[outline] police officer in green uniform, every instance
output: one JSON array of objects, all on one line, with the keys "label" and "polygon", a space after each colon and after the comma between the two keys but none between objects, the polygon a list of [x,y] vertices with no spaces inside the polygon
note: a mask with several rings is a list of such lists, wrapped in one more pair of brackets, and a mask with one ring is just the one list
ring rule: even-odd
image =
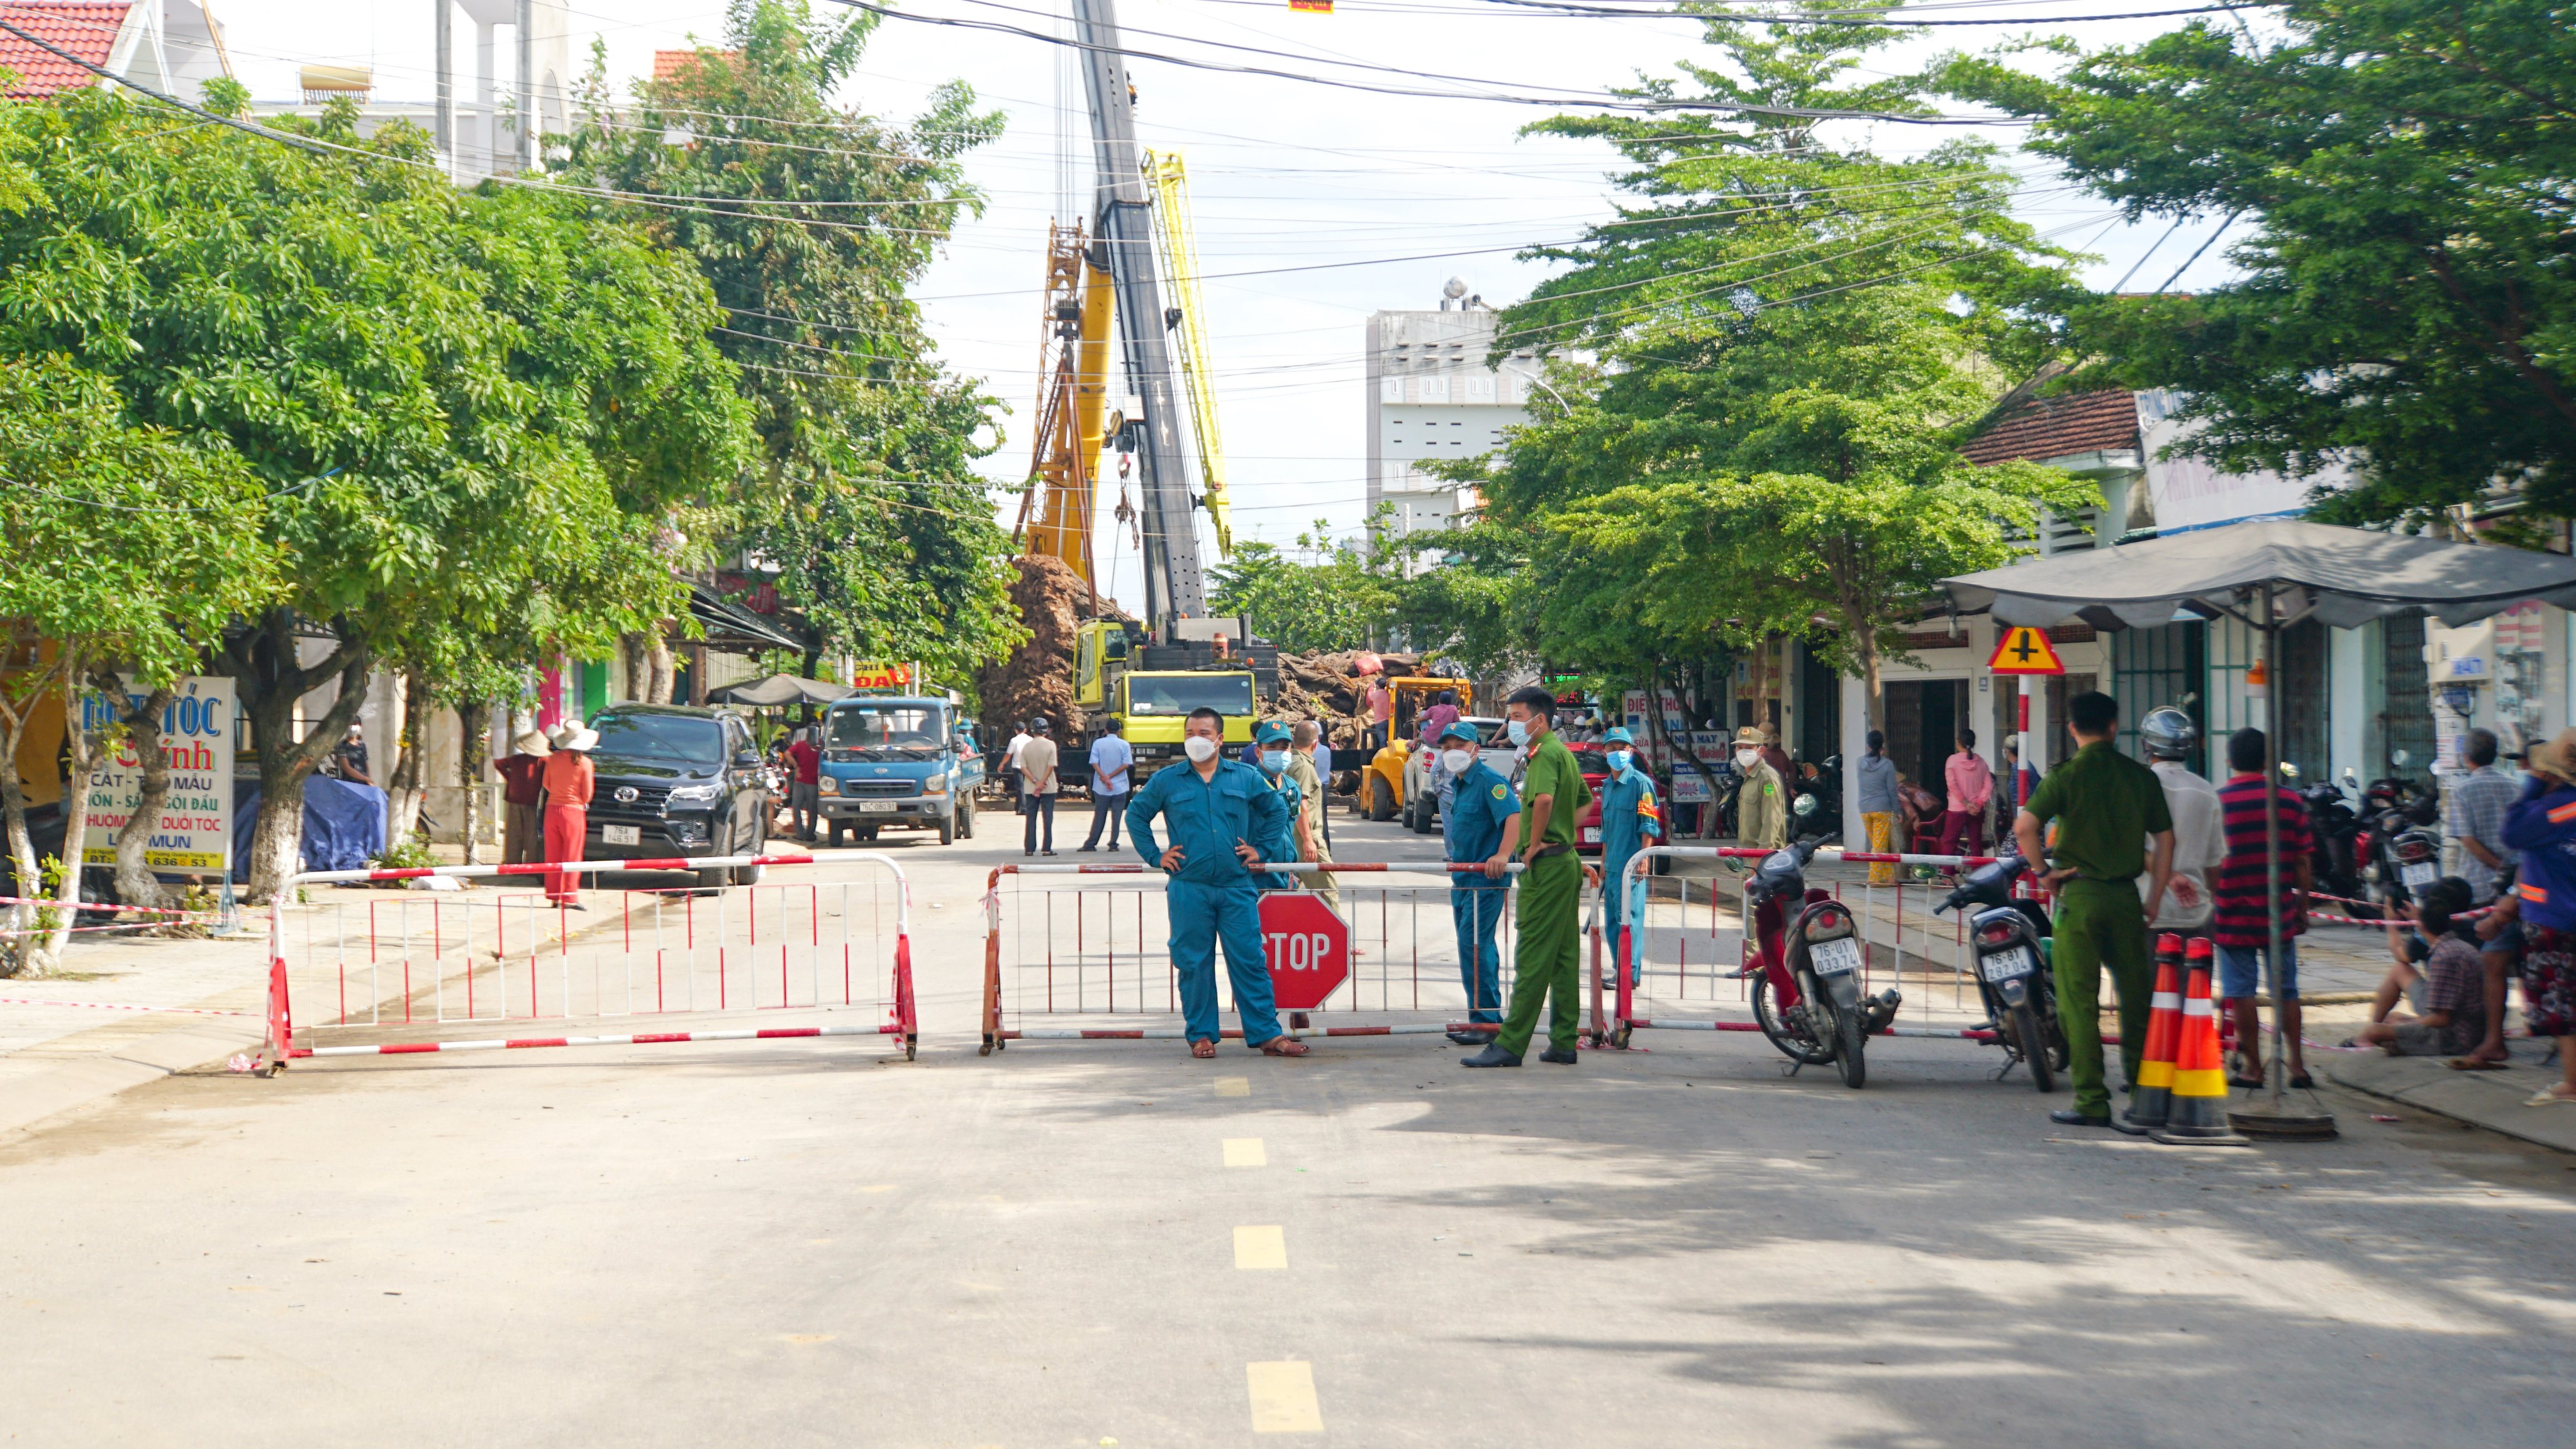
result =
[{"label": "police officer in green uniform", "polygon": [[1505,1020],[1494,1042],[1460,1062],[1465,1067],[1518,1067],[1535,1032],[1543,1001],[1549,1005],[1549,1049],[1541,1054],[1542,1062],[1575,1064],[1579,1021],[1578,965],[1582,890],[1599,875],[1573,853],[1575,821],[1591,798],[1577,761],[1552,731],[1555,700],[1546,690],[1533,686],[1515,692],[1507,699],[1507,738],[1527,750],[1517,851],[1524,864],[1518,913],[1516,979]]},{"label": "police officer in green uniform", "polygon": [[[2051,1113],[2052,1120],[2065,1125],[2113,1126],[2099,1031],[2099,973],[2108,968],[2117,994],[2125,1078],[2137,1080],[2153,988],[2148,927],[2169,877],[2174,847],[2173,825],[2160,780],[2149,767],[2115,751],[2117,704],[2109,695],[2087,691],[2068,701],[2069,726],[2080,746],[2073,757],[2051,770],[2015,818],[2015,836],[2025,861],[2053,864],[2041,879],[2057,893],[2052,946],[2060,1020],[2068,1043],[2075,1105]],[[2043,854],[2043,832],[2050,821],[2058,822],[2053,857]],[[2143,871],[2150,877],[2143,898],[2135,879]]]}]

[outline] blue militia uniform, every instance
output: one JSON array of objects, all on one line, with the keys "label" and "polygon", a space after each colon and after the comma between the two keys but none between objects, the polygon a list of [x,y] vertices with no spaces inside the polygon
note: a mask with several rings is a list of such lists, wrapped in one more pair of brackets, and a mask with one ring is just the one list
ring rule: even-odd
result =
[{"label": "blue militia uniform", "polygon": [[1270,787],[1261,770],[1224,759],[1207,781],[1186,763],[1155,772],[1136,793],[1124,816],[1134,850],[1149,865],[1158,864],[1164,848],[1154,834],[1153,821],[1163,820],[1186,858],[1167,886],[1170,958],[1177,972],[1189,1040],[1213,1040],[1220,1036],[1214,977],[1217,943],[1223,942],[1231,987],[1247,1043],[1259,1045],[1280,1035],[1258,919],[1256,883],[1234,851],[1238,841],[1263,846],[1286,834],[1286,797]]},{"label": "blue militia uniform", "polygon": [[[1614,961],[1626,963],[1632,986],[1638,979],[1638,967],[1623,935],[1630,920],[1630,886],[1625,872],[1629,862],[1648,841],[1660,838],[1652,780],[1632,764],[1606,781],[1600,790],[1604,919],[1613,938]],[[1642,915],[1643,887],[1640,883],[1634,903]]]},{"label": "blue militia uniform", "polygon": [[[1269,838],[1254,840],[1265,862],[1279,863],[1296,862],[1299,856],[1291,826],[1301,806],[1302,790],[1296,781],[1284,774],[1272,778],[1256,768],[1256,772],[1281,799],[1285,807],[1278,830]],[[1294,889],[1302,883],[1299,876],[1292,872],[1270,872],[1255,878],[1263,889]]]},{"label": "blue militia uniform", "polygon": [[[1471,1008],[1468,1020],[1496,1024],[1502,1020],[1496,931],[1509,890],[1510,876],[1490,880],[1480,873],[1452,872],[1450,896],[1462,978]],[[1441,813],[1446,857],[1450,862],[1480,862],[1490,859],[1503,842],[1513,817],[1520,813],[1520,802],[1507,780],[1480,760],[1456,779],[1450,805]]]}]

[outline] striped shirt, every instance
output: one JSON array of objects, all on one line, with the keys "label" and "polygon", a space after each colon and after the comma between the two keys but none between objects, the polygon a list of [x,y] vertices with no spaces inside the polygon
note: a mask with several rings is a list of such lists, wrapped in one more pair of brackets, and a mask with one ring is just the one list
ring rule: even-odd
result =
[{"label": "striped shirt", "polygon": [[[2217,944],[2236,947],[2268,946],[2269,923],[2264,903],[2267,873],[2263,783],[2258,775],[2239,775],[2219,790],[2227,850],[2213,883],[2215,910],[2212,933]],[[2284,938],[2304,932],[2304,918],[2294,898],[2297,863],[2311,855],[2313,841],[2304,804],[2290,790],[2275,788],[2272,792],[2277,815],[2282,887],[2282,926]]]},{"label": "striped shirt", "polygon": [[[2450,785],[2447,835],[2457,839],[2474,839],[2509,866],[2516,862],[2517,852],[2502,844],[2503,818],[2522,790],[2519,778],[2492,765],[2471,772]],[[2459,863],[2460,874],[2471,886],[2474,904],[2492,900],[2499,886],[2498,872],[2462,848]]]}]

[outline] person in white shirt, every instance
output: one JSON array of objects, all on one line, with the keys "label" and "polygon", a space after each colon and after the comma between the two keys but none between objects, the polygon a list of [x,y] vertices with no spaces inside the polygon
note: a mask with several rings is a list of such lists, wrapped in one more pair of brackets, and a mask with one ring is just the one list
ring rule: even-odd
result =
[{"label": "person in white shirt", "polygon": [[1006,744],[1001,773],[1006,788],[1013,797],[1015,813],[1025,813],[1020,775],[1021,754],[1030,737],[1028,725],[1024,722],[1016,726],[1015,733]]},{"label": "person in white shirt", "polygon": [[1093,821],[1087,840],[1078,850],[1087,853],[1098,850],[1104,824],[1107,828],[1109,850],[1118,850],[1121,823],[1131,784],[1133,749],[1119,734],[1117,721],[1112,720],[1103,734],[1092,743],[1088,755],[1092,776]]},{"label": "person in white shirt", "polygon": [[1056,855],[1051,845],[1054,808],[1059,787],[1059,750],[1049,733],[1049,723],[1042,717],[1030,721],[1031,734],[1018,751],[1019,770],[1024,802],[1024,855]]},{"label": "person in white shirt", "polygon": [[2183,711],[2167,705],[2150,711],[2139,722],[2139,737],[2164,793],[2173,824],[2174,846],[2172,868],[2161,903],[2148,902],[2152,930],[2194,934],[2206,931],[2214,918],[2213,874],[2227,854],[2223,806],[2215,786],[2182,764],[2198,740],[2198,729]]}]

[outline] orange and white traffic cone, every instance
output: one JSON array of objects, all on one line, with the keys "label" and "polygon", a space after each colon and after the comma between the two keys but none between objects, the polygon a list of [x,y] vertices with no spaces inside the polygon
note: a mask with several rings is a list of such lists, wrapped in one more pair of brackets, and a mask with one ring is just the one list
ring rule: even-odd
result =
[{"label": "orange and white traffic cone", "polygon": [[2211,955],[2206,938],[2194,938],[2188,955],[2189,983],[2182,1004],[2181,1030],[2175,1056],[2166,1126],[2149,1134],[2154,1141],[2174,1145],[2229,1146],[2250,1145],[2250,1140],[2231,1129],[2226,1116],[2228,1093],[2211,992]]},{"label": "orange and white traffic cone", "polygon": [[2159,936],[2155,951],[2156,973],[2149,1020],[2138,1078],[2132,1085],[2129,1106],[2112,1125],[2130,1135],[2144,1135],[2167,1124],[2170,1109],[2175,1057],[2181,1033],[2183,1000],[2180,976],[2184,954],[2183,940],[2173,932]]}]

